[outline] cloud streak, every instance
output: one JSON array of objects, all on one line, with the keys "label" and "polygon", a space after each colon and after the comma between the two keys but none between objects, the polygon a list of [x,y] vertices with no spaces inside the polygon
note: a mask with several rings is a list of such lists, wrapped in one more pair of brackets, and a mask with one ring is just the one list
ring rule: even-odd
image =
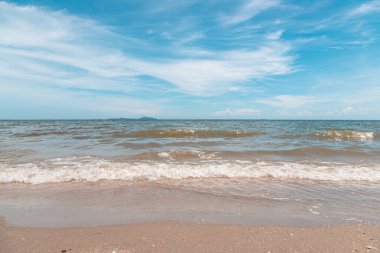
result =
[{"label": "cloud streak", "polygon": [[[148,61],[129,54],[123,48],[111,46],[108,41],[129,40],[118,35],[109,28],[92,20],[78,17],[63,12],[30,6],[20,6],[0,1],[0,33],[7,35],[0,38],[0,54],[2,70],[0,74],[9,78],[34,80],[64,87],[69,87],[123,91],[128,92],[143,83],[138,81],[145,75],[165,82],[175,87],[177,92],[198,96],[207,96],[220,94],[229,90],[231,86],[235,86],[250,81],[265,78],[266,76],[287,74],[291,72],[293,59],[289,54],[291,48],[287,45],[278,41],[271,41],[253,49],[245,49],[218,51],[203,49],[208,53],[202,56],[185,57],[178,55],[172,58],[163,57]],[[254,7],[259,3],[251,3]]]},{"label": "cloud streak", "polygon": [[261,113],[262,111],[258,109],[248,108],[243,108],[235,109],[225,108],[227,109],[215,112],[215,115],[218,116],[228,116],[232,117],[239,116],[248,116],[257,115]]},{"label": "cloud streak", "polygon": [[380,1],[378,0],[375,0],[371,1],[361,4],[358,6],[350,10],[347,14],[348,17],[356,17],[365,15],[380,11]]},{"label": "cloud streak", "polygon": [[301,108],[307,105],[315,103],[320,102],[320,99],[310,96],[286,95],[278,95],[271,98],[258,100],[255,102],[276,107],[290,109]]},{"label": "cloud streak", "polygon": [[278,6],[281,2],[278,0],[247,0],[243,5],[238,8],[234,14],[230,15],[226,15],[220,18],[220,21],[225,25],[232,25],[240,23],[248,20],[252,18],[262,12],[274,7]]},{"label": "cloud streak", "polygon": [[226,51],[218,53],[209,52],[208,57],[178,60],[171,60],[159,63],[136,61],[133,64],[137,70],[176,85],[178,90],[188,94],[200,96],[208,96],[219,95],[224,92],[229,90],[236,85],[252,80],[257,80],[272,75],[280,75],[287,74],[293,71],[292,68],[293,57],[287,55],[289,47],[280,43],[275,42],[254,50],[238,50]]},{"label": "cloud streak", "polygon": [[379,54],[378,29],[380,5],[379,0],[368,0],[355,3],[351,2],[327,1],[315,3],[280,0],[198,1],[184,1],[174,5],[168,0],[145,3],[137,1],[114,1],[94,4],[90,0],[86,10],[77,2],[31,1],[39,5],[23,5],[0,0],[0,119],[12,115],[12,108],[21,108],[18,112],[28,117],[34,107],[34,116],[48,108],[54,116],[54,109],[59,112],[66,110],[74,115],[111,115],[125,117],[146,113],[158,117],[224,117],[228,118],[279,117],[358,117],[362,115],[380,116],[378,90]]}]

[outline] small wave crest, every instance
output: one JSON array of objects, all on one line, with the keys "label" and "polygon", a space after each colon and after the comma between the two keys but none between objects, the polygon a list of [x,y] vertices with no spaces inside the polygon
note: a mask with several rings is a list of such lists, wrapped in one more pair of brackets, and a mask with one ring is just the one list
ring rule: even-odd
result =
[{"label": "small wave crest", "polygon": [[54,130],[52,131],[36,131],[28,133],[16,134],[16,136],[25,137],[36,137],[52,135],[62,135],[71,134],[71,132],[67,131],[62,131]]},{"label": "small wave crest", "polygon": [[338,163],[312,163],[312,164],[289,162],[257,162],[243,161],[225,162],[190,163],[146,162],[119,162],[111,161],[89,157],[70,157],[66,158],[57,158],[38,163],[26,163],[13,166],[4,164],[0,165],[0,183],[10,183],[14,182],[34,184],[75,181],[90,181],[95,182],[101,180],[134,180],[143,179],[153,181],[164,179],[172,179],[179,180],[189,178],[265,178],[288,179],[298,179],[328,181],[369,181],[376,182],[380,181],[380,167],[377,165],[361,165]]},{"label": "small wave crest", "polygon": [[171,160],[175,160],[196,159],[208,159],[206,160],[215,159],[219,159],[218,154],[218,152],[208,152],[195,150],[185,151],[180,151],[172,150],[174,151],[164,152],[159,152],[157,155],[162,158],[168,158]]},{"label": "small wave crest", "polygon": [[123,158],[124,160],[143,161],[149,160],[160,161],[175,161],[179,162],[188,161],[205,161],[203,162],[218,160],[218,161],[225,160],[232,161],[239,160],[256,161],[260,159],[262,160],[266,160],[266,158],[283,161],[296,160],[301,161],[307,159],[324,159],[323,162],[327,159],[338,159],[345,162],[362,159],[373,159],[380,156],[380,151],[366,152],[362,151],[338,148],[312,147],[306,148],[286,149],[264,150],[243,150],[239,151],[235,150],[220,150],[216,151],[212,150],[200,150],[196,149],[188,150],[171,150],[146,152]]},{"label": "small wave crest", "polygon": [[374,132],[355,131],[347,130],[334,130],[336,131],[331,131],[315,133],[311,134],[312,137],[315,137],[327,140],[336,141],[366,141],[373,140],[375,135]]},{"label": "small wave crest", "polygon": [[127,134],[131,137],[146,138],[229,138],[250,137],[255,136],[263,133],[260,132],[246,131],[218,130],[214,130],[192,129],[168,129],[164,130],[150,130],[138,131]]},{"label": "small wave crest", "polygon": [[218,155],[223,153],[219,152],[204,151],[196,150],[169,150],[171,151],[152,152],[148,152],[122,158],[123,161],[129,161],[127,162],[134,161],[168,161],[170,162],[175,161],[179,162],[190,161],[209,161],[221,159],[222,158]]}]

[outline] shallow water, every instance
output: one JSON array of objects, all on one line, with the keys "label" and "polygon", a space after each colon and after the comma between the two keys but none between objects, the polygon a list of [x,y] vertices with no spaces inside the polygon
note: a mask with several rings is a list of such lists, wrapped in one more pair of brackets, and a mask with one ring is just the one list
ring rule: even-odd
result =
[{"label": "shallow water", "polygon": [[338,222],[369,222],[379,224],[380,197],[380,121],[291,121],[247,120],[238,121],[226,120],[167,120],[149,121],[127,120],[63,120],[59,121],[0,121],[0,213],[13,223],[21,225],[37,223],[48,225],[103,224],[142,221],[156,219],[182,219],[191,221],[202,219],[218,222],[237,222],[295,224],[321,224]]},{"label": "shallow water", "polygon": [[332,224],[363,223],[380,224],[379,214],[380,206],[379,196],[380,192],[378,185],[370,184],[339,184],[308,182],[298,182],[270,180],[240,180],[222,179],[212,180],[187,179],[169,182],[125,181],[103,181],[94,183],[84,182],[30,185],[26,184],[12,184],[0,185],[0,216],[5,217],[7,223],[18,226],[53,227],[88,226],[112,224],[137,223],[153,221],[174,220],[194,222],[253,224],[273,224],[293,226],[318,226]]},{"label": "shallow water", "polygon": [[191,177],[202,178],[216,177],[245,178],[272,177],[282,179],[297,178],[302,179],[340,181],[344,180],[359,181],[380,181],[380,121],[290,121],[246,120],[242,121],[222,120],[167,120],[149,121],[127,120],[108,120],[74,121],[0,121],[0,182],[15,182],[36,183],[57,182],[77,180],[94,181],[104,179],[133,180],[138,177],[153,180],[165,178],[179,179]]}]

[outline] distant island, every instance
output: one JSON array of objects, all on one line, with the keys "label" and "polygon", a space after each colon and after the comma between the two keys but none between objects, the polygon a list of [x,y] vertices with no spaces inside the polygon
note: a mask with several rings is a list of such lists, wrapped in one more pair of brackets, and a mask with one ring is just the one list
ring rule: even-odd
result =
[{"label": "distant island", "polygon": [[150,117],[142,117],[137,120],[158,120],[156,118]]},{"label": "distant island", "polygon": [[137,118],[112,118],[108,120],[135,120],[148,121],[157,120],[157,119],[152,117],[148,117],[144,116],[145,117]]}]

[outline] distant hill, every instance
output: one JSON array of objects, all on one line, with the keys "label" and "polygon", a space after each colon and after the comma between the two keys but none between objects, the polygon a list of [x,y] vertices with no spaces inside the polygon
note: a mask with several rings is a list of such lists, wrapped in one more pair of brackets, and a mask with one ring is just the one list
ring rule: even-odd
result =
[{"label": "distant hill", "polygon": [[142,117],[137,120],[158,120],[156,118],[150,117]]}]

